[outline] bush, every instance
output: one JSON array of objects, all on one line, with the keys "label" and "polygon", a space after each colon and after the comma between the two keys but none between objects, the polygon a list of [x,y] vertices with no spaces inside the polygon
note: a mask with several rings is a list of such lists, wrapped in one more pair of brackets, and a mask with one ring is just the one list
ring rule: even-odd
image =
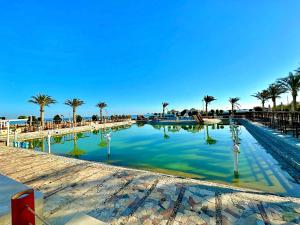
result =
[{"label": "bush", "polygon": [[252,109],[257,112],[263,111],[262,108],[263,107],[257,106]]},{"label": "bush", "polygon": [[19,118],[17,119],[27,119],[29,117],[22,115],[17,117]]},{"label": "bush", "polygon": [[62,117],[61,119],[60,114],[59,116],[58,114],[53,117],[53,122],[56,124],[60,124],[62,121]]},{"label": "bush", "polygon": [[98,121],[99,120],[98,115],[93,115],[92,117],[92,121]]},{"label": "bush", "polygon": [[76,122],[78,123],[82,122],[83,119],[82,116],[78,115],[76,117]]},{"label": "bush", "polygon": [[36,117],[37,116],[29,116],[27,120],[27,124],[30,124],[30,119],[31,117],[32,125],[37,124],[38,124],[38,120],[39,121]]}]

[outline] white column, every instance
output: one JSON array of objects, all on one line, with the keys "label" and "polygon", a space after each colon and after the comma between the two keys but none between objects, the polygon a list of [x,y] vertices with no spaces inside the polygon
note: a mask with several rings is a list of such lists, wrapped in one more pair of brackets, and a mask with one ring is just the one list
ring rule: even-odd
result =
[{"label": "white column", "polygon": [[48,152],[50,155],[51,151],[51,136],[49,132],[47,136],[47,140],[48,144],[47,142],[48,146]]},{"label": "white column", "polygon": [[9,146],[10,138],[10,125],[9,121],[6,122],[7,126],[7,146]]},{"label": "white column", "polygon": [[239,148],[238,144],[234,143],[233,147],[234,159],[234,175],[237,176],[238,176],[238,160]]},{"label": "white column", "polygon": [[14,140],[16,143],[17,139],[17,131],[15,129],[14,134]]},{"label": "white column", "polygon": [[108,153],[107,151],[108,156],[110,156],[110,144],[111,138],[110,133],[109,133],[105,135],[105,137],[107,141],[107,149]]}]

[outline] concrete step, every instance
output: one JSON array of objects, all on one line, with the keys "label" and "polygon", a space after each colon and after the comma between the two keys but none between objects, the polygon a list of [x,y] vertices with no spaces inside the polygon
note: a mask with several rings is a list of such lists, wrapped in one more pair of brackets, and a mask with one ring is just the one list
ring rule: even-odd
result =
[{"label": "concrete step", "polygon": [[68,225],[99,225],[108,225],[108,223],[105,223],[92,217],[87,215],[83,213],[79,213],[75,216],[64,225]]}]

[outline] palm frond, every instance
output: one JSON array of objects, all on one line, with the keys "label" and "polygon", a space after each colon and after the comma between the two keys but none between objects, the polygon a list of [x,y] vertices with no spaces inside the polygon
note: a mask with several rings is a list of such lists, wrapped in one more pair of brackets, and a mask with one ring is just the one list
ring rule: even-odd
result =
[{"label": "palm frond", "polygon": [[204,96],[203,100],[207,103],[209,103],[216,100],[216,98],[212,96],[207,95],[205,96]]},{"label": "palm frond", "polygon": [[77,98],[73,98],[75,99],[69,99],[65,101],[65,105],[67,105],[72,107],[76,107],[80,106],[84,104],[84,101]]},{"label": "palm frond", "polygon": [[107,108],[107,104],[104,102],[98,102],[100,103],[96,104],[96,108],[97,107],[101,109],[105,108],[106,106]]}]

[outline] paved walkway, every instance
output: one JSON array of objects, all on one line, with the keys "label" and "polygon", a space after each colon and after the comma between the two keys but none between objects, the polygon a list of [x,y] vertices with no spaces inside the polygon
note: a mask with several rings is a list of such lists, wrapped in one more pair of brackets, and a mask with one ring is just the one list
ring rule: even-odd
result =
[{"label": "paved walkway", "polygon": [[[107,123],[103,124],[91,123],[91,125],[80,126],[73,128],[65,128],[49,130],[38,131],[34,132],[30,132],[18,134],[18,141],[21,141],[30,139],[46,137],[49,132],[52,136],[78,132],[88,131],[96,129],[107,128],[120,126],[129,125],[130,125],[136,122],[133,120],[127,120],[125,121],[119,122]],[[6,135],[2,135],[1,137],[0,135],[0,141],[6,141]],[[14,136],[12,133],[11,136],[10,134],[12,142]]]},{"label": "paved walkway", "polygon": [[189,179],[184,179],[142,171],[127,169],[79,160],[41,153],[37,153],[31,150],[24,150],[4,147],[0,147],[0,173],[30,186],[43,192],[45,197],[44,215],[50,224],[63,224],[80,212],[85,213],[102,221],[112,224],[172,224],[176,225],[205,224],[236,224],[240,225],[255,224],[300,224],[300,199],[263,194],[254,191],[234,188],[224,185]]}]

